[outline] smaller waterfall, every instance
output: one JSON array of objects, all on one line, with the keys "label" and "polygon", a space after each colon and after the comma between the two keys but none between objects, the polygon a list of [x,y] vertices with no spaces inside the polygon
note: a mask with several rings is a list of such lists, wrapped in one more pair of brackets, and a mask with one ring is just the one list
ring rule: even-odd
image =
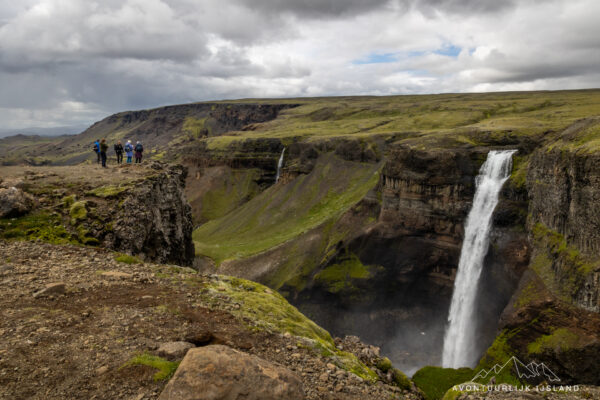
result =
[{"label": "smaller waterfall", "polygon": [[281,153],[278,163],[276,175],[276,179],[275,183],[277,183],[280,177],[281,167],[282,169],[284,157],[285,147],[284,147]]},{"label": "smaller waterfall", "polygon": [[465,234],[461,251],[448,320],[449,324],[445,333],[442,365],[447,368],[472,367],[476,360],[477,355],[473,350],[476,337],[475,327],[477,326],[474,311],[476,303],[476,297],[479,280],[483,266],[483,261],[488,249],[492,214],[499,200],[499,194],[502,186],[509,176],[512,168],[512,156],[517,150],[508,151],[490,151],[486,161],[482,166],[476,179],[476,189],[472,206],[465,224]]}]

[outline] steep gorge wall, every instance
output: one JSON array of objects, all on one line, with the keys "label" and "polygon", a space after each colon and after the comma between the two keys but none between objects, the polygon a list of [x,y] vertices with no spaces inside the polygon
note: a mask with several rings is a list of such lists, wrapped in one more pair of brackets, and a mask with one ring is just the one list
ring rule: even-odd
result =
[{"label": "steep gorge wall", "polygon": [[600,214],[597,207],[600,202],[600,158],[597,154],[569,150],[555,146],[539,148],[530,156],[526,183],[529,205],[527,226],[531,247],[531,262],[519,283],[519,287],[501,316],[499,335],[482,360],[482,364],[488,366],[505,358],[509,354],[517,355],[521,360],[532,360],[545,363],[561,379],[561,383],[578,383],[599,384],[599,369],[596,361],[600,355],[600,298],[599,294],[600,288]]},{"label": "steep gorge wall", "polygon": [[[547,285],[563,288],[557,292],[579,307],[591,311],[600,312],[600,235],[600,155],[554,150],[536,152],[532,158],[528,178],[528,183],[531,200],[530,204],[531,224],[534,231],[536,227],[539,235],[546,228],[562,236],[564,241],[571,249],[571,255],[567,257],[556,254],[551,257],[554,283],[548,279]],[[578,281],[571,284],[564,282],[575,277]]]}]

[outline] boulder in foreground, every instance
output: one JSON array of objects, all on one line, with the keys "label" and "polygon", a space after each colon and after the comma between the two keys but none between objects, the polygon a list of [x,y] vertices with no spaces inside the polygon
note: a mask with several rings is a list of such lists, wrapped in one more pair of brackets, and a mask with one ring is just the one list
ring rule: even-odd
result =
[{"label": "boulder in foreground", "polygon": [[31,211],[35,204],[35,202],[32,196],[15,187],[8,188],[0,188],[0,218],[12,218],[24,215]]},{"label": "boulder in foreground", "polygon": [[196,348],[189,350],[173,377],[167,385],[158,400],[217,400],[222,399],[233,400],[240,399],[249,400],[304,399],[304,392],[300,379],[289,370],[252,355],[246,354],[222,345],[212,345],[200,348]]}]

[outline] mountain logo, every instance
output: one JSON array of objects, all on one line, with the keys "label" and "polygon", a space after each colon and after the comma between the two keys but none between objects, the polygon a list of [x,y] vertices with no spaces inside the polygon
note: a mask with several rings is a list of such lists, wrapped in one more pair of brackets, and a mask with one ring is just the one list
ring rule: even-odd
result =
[{"label": "mountain logo", "polygon": [[513,356],[504,365],[496,364],[488,370],[483,369],[476,374],[472,380],[475,381],[479,379],[486,381],[490,378],[497,375],[506,368],[513,368],[516,372],[519,379],[530,379],[538,377],[543,378],[549,382],[560,382],[560,380],[554,372],[543,363],[530,362],[530,363],[526,365],[517,358]]}]

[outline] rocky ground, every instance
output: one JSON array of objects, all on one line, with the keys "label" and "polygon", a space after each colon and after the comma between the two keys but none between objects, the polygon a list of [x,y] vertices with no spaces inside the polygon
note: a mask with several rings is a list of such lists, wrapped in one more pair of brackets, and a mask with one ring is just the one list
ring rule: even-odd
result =
[{"label": "rocky ground", "polygon": [[[0,286],[2,290],[0,301],[0,399],[153,399],[158,397],[168,380],[153,380],[157,369],[131,362],[141,355],[157,355],[160,347],[167,342],[186,341],[195,345],[222,344],[287,368],[302,380],[306,399],[364,399],[421,398],[418,392],[387,383],[391,378],[378,369],[373,369],[384,379],[371,383],[337,366],[337,358],[326,351],[316,351],[303,339],[293,335],[260,328],[260,322],[234,315],[240,304],[226,300],[227,296],[206,297],[210,291],[200,289],[206,282],[224,279],[216,276],[202,276],[189,269],[137,262],[134,258],[115,259],[116,253],[101,249],[21,241],[0,241]],[[354,353],[367,364],[381,359],[377,356],[378,349],[364,345],[354,338],[336,340],[337,347]]]}]

